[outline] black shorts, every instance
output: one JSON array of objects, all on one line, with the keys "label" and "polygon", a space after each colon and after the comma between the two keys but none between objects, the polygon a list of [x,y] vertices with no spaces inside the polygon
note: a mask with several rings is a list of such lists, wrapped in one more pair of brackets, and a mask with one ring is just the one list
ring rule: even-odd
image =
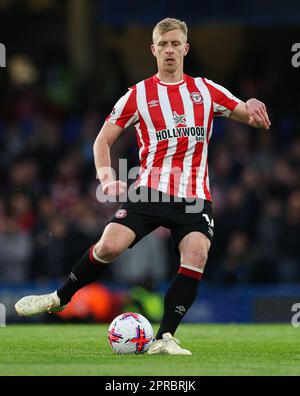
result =
[{"label": "black shorts", "polygon": [[177,202],[178,197],[173,197],[160,192],[155,191],[159,197],[159,202],[150,201],[151,195],[151,189],[146,187],[139,187],[147,194],[148,202],[124,202],[107,223],[117,223],[126,226],[134,231],[136,238],[129,247],[130,249],[144,237],[160,226],[170,229],[174,244],[175,251],[178,255],[178,246],[181,240],[189,233],[195,231],[202,232],[211,242],[213,237],[214,227],[212,212],[212,205],[210,201],[198,199],[187,199],[181,198],[181,202]]}]

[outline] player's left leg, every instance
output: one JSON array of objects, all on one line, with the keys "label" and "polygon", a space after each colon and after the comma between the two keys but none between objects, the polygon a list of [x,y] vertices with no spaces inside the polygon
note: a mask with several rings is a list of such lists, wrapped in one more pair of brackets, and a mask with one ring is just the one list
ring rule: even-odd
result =
[{"label": "player's left leg", "polygon": [[173,335],[185,315],[196,298],[199,282],[202,276],[207,259],[210,246],[211,243],[205,235],[199,232],[191,232],[183,238],[178,247],[180,254],[180,267],[178,272],[168,290],[165,296],[165,301],[164,303],[165,309],[161,325],[157,335],[158,339],[162,338],[162,334],[169,332]]},{"label": "player's left leg", "polygon": [[185,315],[193,303],[197,295],[198,285],[203,273],[207,259],[209,250],[211,243],[207,237],[200,232],[196,231],[188,234],[181,240],[178,247],[180,254],[180,267],[176,276],[170,286],[165,296],[164,303],[164,313],[161,324],[156,337],[157,340],[149,351],[150,354],[160,353],[179,354],[191,354],[188,350],[182,349],[176,344],[176,340],[173,336],[177,328]]}]

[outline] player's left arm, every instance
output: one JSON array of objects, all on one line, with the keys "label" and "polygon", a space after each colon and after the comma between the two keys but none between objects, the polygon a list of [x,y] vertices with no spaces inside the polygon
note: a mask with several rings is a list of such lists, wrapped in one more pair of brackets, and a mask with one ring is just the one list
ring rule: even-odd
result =
[{"label": "player's left arm", "polygon": [[246,103],[237,98],[229,91],[227,89],[211,80],[204,78],[203,81],[209,90],[213,104],[214,116],[223,116],[246,124],[253,127],[270,129],[269,128],[271,124],[270,122],[265,104],[255,98],[249,99]]},{"label": "player's left arm", "polygon": [[271,125],[265,104],[262,102],[254,98],[247,100],[247,103],[240,101],[235,108],[231,113],[229,117],[230,119],[241,122],[253,127],[258,128],[263,128],[268,130]]}]

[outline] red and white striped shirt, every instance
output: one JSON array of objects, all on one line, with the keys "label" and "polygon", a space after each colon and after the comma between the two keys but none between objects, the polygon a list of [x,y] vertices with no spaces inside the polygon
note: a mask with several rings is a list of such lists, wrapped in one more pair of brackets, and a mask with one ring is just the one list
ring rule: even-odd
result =
[{"label": "red and white striped shirt", "polygon": [[164,83],[154,76],[135,85],[117,102],[111,114],[105,120],[125,128],[134,124],[139,148],[140,172],[135,186],[147,186],[171,195],[182,197],[196,197],[211,200],[209,181],[207,157],[209,140],[212,134],[213,116],[223,116],[228,117],[240,101],[225,88],[209,80],[200,77],[194,78],[184,74],[184,78],[181,82],[174,84]]}]

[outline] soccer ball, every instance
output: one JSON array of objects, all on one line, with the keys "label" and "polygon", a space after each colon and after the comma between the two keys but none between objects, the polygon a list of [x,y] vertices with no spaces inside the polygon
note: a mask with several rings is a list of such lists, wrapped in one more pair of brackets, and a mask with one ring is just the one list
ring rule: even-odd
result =
[{"label": "soccer ball", "polygon": [[137,313],[127,312],[116,317],[109,326],[108,335],[108,341],[114,353],[121,354],[141,354],[147,351],[153,341],[153,330],[149,321],[143,316]]}]

